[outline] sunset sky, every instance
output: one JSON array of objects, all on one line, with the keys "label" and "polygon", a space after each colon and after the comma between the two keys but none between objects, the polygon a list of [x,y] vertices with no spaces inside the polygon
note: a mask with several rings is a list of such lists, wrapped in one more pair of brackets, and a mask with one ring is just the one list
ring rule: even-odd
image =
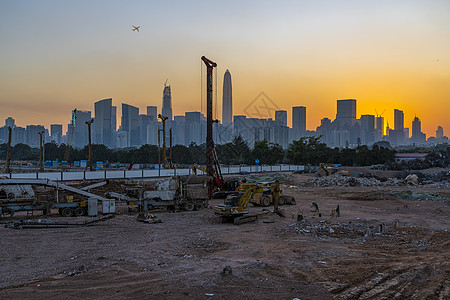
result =
[{"label": "sunset sky", "polygon": [[[254,110],[259,105],[252,102],[262,91],[272,100],[274,108],[287,110],[290,126],[292,106],[307,106],[307,130],[315,130],[323,117],[336,118],[336,99],[357,99],[357,114],[375,114],[376,109],[393,128],[393,109],[397,108],[405,112],[405,127],[410,127],[415,114],[422,120],[422,130],[429,136],[434,136],[438,125],[443,126],[445,135],[450,136],[450,0],[330,1],[167,1],[63,0],[15,1],[0,0],[0,126],[6,117],[12,116],[20,126],[31,124],[64,124],[65,131],[72,109],[93,110],[93,102],[110,97],[120,112],[121,103],[136,105],[144,114],[147,105],[157,105],[161,109],[163,85],[167,77],[172,89],[174,116],[189,111],[205,111],[205,104],[201,105],[201,70],[203,66],[200,57],[204,55],[217,63],[218,117],[221,117],[222,86],[224,70],[229,69],[232,74],[234,115]],[[132,24],[141,26],[141,32],[132,32]]]}]

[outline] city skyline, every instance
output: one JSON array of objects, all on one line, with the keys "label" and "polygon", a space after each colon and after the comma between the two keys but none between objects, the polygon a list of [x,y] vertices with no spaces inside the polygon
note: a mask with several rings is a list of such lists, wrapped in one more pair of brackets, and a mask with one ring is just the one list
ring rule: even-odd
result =
[{"label": "city skyline", "polygon": [[[75,2],[33,1],[18,0],[0,3],[0,37],[2,41],[0,80],[1,120],[13,115],[19,126],[41,124],[48,128],[51,122],[66,125],[74,108],[93,111],[92,102],[110,98],[119,103],[131,103],[142,111],[148,106],[161,106],[161,85],[169,78],[172,89],[173,116],[188,111],[205,111],[201,101],[201,56],[205,55],[218,63],[217,78],[228,69],[233,71],[233,114],[239,116],[260,92],[266,93],[282,109],[304,105],[308,111],[306,130],[315,130],[323,117],[334,118],[336,99],[358,99],[358,113],[373,114],[384,111],[384,123],[394,124],[394,109],[402,109],[408,128],[416,115],[420,115],[422,131],[433,137],[437,127],[450,128],[448,97],[450,93],[450,21],[448,17],[450,2],[443,1],[323,1],[319,3],[304,1],[274,3],[257,1],[221,3],[200,2],[193,3],[177,2],[155,4],[145,1],[132,1],[125,3],[118,1]],[[221,14],[204,14],[204,3],[212,10]],[[217,95],[222,93],[222,80],[217,79]],[[130,24],[140,24],[140,32],[133,32]],[[121,106],[117,105],[117,114],[121,115]],[[219,106],[217,118],[223,115]],[[292,126],[291,113],[287,123]]]},{"label": "city skyline", "polygon": [[[404,114],[402,110],[394,109],[394,127],[383,127],[384,119],[379,115],[363,114],[357,119],[358,104],[356,99],[344,99],[336,100],[336,116],[334,120],[325,117],[321,119],[321,125],[314,130],[306,130],[307,108],[303,106],[292,107],[292,127],[287,126],[287,110],[276,110],[267,106],[267,99],[261,98],[261,104],[253,104],[267,111],[266,115],[234,115],[232,123],[214,123],[213,137],[217,144],[231,142],[234,136],[240,135],[251,146],[258,141],[265,140],[276,143],[286,149],[293,140],[297,140],[303,137],[317,137],[330,147],[355,147],[359,145],[371,145],[376,142],[387,141],[393,146],[412,146],[416,145],[431,146],[440,143],[448,143],[448,137],[443,135],[444,129],[439,125],[435,131],[436,136],[428,136],[422,132],[421,119],[416,115],[410,127],[404,121]],[[45,140],[59,143],[68,143],[78,148],[86,146],[88,137],[86,123],[93,118],[93,144],[103,144],[110,148],[139,147],[146,144],[157,145],[157,134],[162,125],[156,117],[158,106],[147,106],[146,113],[142,112],[139,108],[122,102],[121,124],[116,132],[116,106],[112,105],[114,101],[110,98],[94,102],[95,116],[91,116],[92,111],[80,110],[72,110],[72,119],[69,125],[73,130],[68,131],[63,137],[61,124],[50,124],[50,130],[41,125],[27,124],[26,128],[17,126],[14,118],[10,117],[5,119],[5,125],[0,128],[0,143],[5,143],[7,139],[7,126],[13,127],[12,144],[24,143],[35,147],[37,142],[36,132],[45,131]],[[204,142],[206,127],[206,117],[200,111],[191,111],[184,114],[175,116],[173,121],[167,120],[166,128],[173,132],[173,144],[189,145],[193,142],[200,145]],[[260,105],[265,103],[266,107]]]}]

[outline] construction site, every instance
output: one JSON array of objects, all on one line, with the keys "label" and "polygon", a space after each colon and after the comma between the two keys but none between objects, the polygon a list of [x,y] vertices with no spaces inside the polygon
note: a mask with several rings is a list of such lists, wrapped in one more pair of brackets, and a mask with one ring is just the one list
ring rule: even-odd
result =
[{"label": "construction site", "polygon": [[[326,164],[294,171],[262,171],[223,176],[213,143],[212,84],[214,61],[201,57],[207,68],[207,111],[206,166],[193,166],[191,175],[140,178],[61,180],[4,177],[0,178],[0,215],[2,240],[0,250],[0,298],[5,299],[101,298],[106,299],[144,298],[152,299],[450,299],[450,168],[431,168],[423,170],[396,171],[373,167],[348,167]],[[171,169],[170,156],[166,150],[164,130],[160,168]],[[4,168],[10,168],[8,157]]]}]

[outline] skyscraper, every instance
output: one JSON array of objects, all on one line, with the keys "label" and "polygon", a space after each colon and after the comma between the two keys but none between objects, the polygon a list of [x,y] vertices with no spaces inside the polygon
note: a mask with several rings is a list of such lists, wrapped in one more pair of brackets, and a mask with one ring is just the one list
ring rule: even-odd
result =
[{"label": "skyscraper", "polygon": [[231,124],[233,118],[232,101],[232,86],[231,75],[228,69],[227,69],[224,75],[223,88],[223,98],[222,119],[222,123],[225,124]]},{"label": "skyscraper", "polygon": [[413,140],[421,133],[421,123],[420,119],[416,116],[413,121],[412,124],[412,136],[411,136]]},{"label": "skyscraper", "polygon": [[384,117],[380,116],[378,116],[376,117],[376,121],[375,130],[376,128],[375,140],[377,141],[381,140],[381,139],[384,134]]},{"label": "skyscraper", "polygon": [[203,131],[202,130],[202,126],[201,128],[202,122],[201,123],[202,115],[200,112],[186,112],[185,115],[185,145],[189,145],[193,142],[200,144],[202,143],[202,137],[207,133]]},{"label": "skyscraper", "polygon": [[361,120],[360,118],[361,124],[361,139],[362,144],[369,145],[371,145],[375,140],[375,116],[373,115],[361,115]]},{"label": "skyscraper", "polygon": [[425,134],[421,132],[421,122],[419,118],[417,117],[415,117],[412,123],[412,130],[411,141],[414,143],[425,143],[426,141],[426,136]]},{"label": "skyscraper", "polygon": [[15,120],[11,117],[9,117],[5,119],[5,127],[9,127],[14,128],[15,126]]},{"label": "skyscraper", "polygon": [[30,146],[31,147],[39,147],[40,139],[39,131],[40,132],[45,131],[45,130],[44,126],[40,125],[27,125],[26,128],[26,144]]},{"label": "skyscraper", "polygon": [[51,141],[52,141],[59,145],[60,144],[62,143],[62,125],[58,124],[52,124],[50,125],[51,133]]},{"label": "skyscraper", "polygon": [[[111,117],[112,127],[113,132],[115,132],[117,129],[117,106],[112,106],[112,113]],[[115,139],[113,136],[113,143],[115,143]]]},{"label": "skyscraper", "polygon": [[123,103],[122,104],[122,122],[121,127],[123,131],[127,132],[127,147],[131,147],[140,145],[139,138],[140,140],[139,129],[139,108]]},{"label": "skyscraper", "polygon": [[436,138],[439,139],[443,138],[444,134],[443,128],[442,126],[438,126],[436,132]]},{"label": "skyscraper", "polygon": [[147,106],[147,115],[151,117],[150,118],[154,121],[158,120],[157,119],[157,106]]},{"label": "skyscraper", "polygon": [[337,110],[336,119],[340,126],[343,127],[346,125],[351,126],[353,126],[356,121],[356,100],[354,99],[346,99],[342,100],[337,100]]},{"label": "skyscraper", "polygon": [[394,129],[396,133],[396,140],[397,144],[401,144],[403,143],[405,139],[404,124],[404,115],[403,111],[396,109],[394,109]]},{"label": "skyscraper", "polygon": [[75,117],[75,125],[73,129],[73,135],[72,146],[76,148],[82,148],[88,144],[88,127],[86,124],[86,122],[91,120],[91,111],[76,110]]},{"label": "skyscraper", "polygon": [[110,97],[109,99],[105,99],[95,102],[94,106],[95,108],[94,135],[93,133],[95,143],[99,144],[103,144],[111,149],[113,146],[113,136],[112,113],[112,100]]},{"label": "skyscraper", "polygon": [[167,117],[170,122],[172,119],[172,106],[171,89],[170,85],[166,85],[164,86],[163,95],[162,112],[161,114],[166,117]]},{"label": "skyscraper", "polygon": [[292,129],[294,133],[294,139],[298,139],[305,136],[306,132],[306,107],[302,106],[297,106],[292,108]]},{"label": "skyscraper", "polygon": [[275,122],[282,126],[287,126],[287,111],[281,110],[277,110],[279,111],[275,111]]},{"label": "skyscraper", "polygon": [[403,131],[404,127],[404,115],[403,111],[396,109],[394,109],[394,129],[396,130]]}]

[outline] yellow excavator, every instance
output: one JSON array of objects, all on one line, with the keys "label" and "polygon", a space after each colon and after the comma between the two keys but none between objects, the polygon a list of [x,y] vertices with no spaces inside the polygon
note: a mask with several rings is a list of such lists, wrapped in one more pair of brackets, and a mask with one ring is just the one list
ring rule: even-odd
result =
[{"label": "yellow excavator", "polygon": [[[265,207],[274,204],[274,191],[277,186],[276,182],[269,182],[261,184],[255,183],[242,183],[236,188],[235,192],[240,193],[244,193],[249,189],[255,187],[255,190],[250,199],[249,202],[254,205],[261,206]],[[291,196],[283,195],[281,189],[280,191],[279,200],[278,204],[281,206],[285,204],[290,205],[296,205],[295,198]]]},{"label": "yellow excavator", "polygon": [[[255,184],[249,187],[244,193],[237,193],[228,195],[226,199],[224,204],[215,205],[214,212],[222,217],[222,222],[231,221],[237,225],[250,222],[253,222],[257,220],[257,215],[249,213],[248,205],[257,193],[261,190],[262,186],[267,186],[268,184],[259,185]],[[274,182],[269,186],[270,194],[271,199],[273,199],[274,206],[274,210],[278,213],[278,204],[280,197],[280,193],[279,182]]]}]

